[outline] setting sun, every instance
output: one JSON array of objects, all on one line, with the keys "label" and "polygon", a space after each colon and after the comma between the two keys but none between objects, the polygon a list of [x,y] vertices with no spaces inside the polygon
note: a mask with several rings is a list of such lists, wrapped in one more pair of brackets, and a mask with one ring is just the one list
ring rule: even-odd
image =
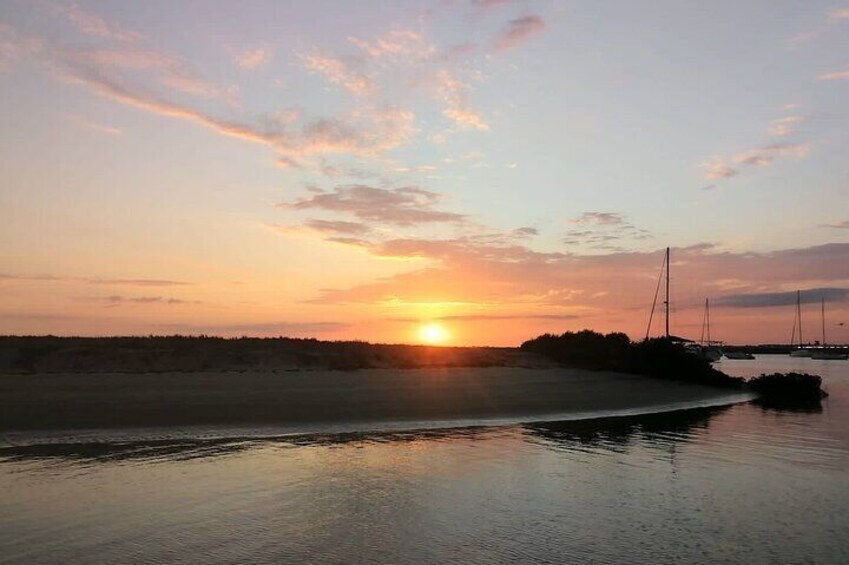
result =
[{"label": "setting sun", "polygon": [[447,330],[443,326],[432,323],[424,325],[420,328],[419,335],[422,342],[433,345],[436,345],[444,343],[448,340],[450,336]]}]

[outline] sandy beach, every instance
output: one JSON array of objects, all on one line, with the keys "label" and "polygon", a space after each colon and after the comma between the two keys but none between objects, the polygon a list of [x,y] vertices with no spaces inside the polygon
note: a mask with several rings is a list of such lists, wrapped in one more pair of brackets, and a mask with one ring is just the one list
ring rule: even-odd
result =
[{"label": "sandy beach", "polygon": [[525,369],[513,367],[469,368],[340,371],[228,372],[108,374],[33,374],[0,376],[0,395],[4,406],[0,414],[0,431],[84,429],[145,427],[281,425],[473,419],[529,417],[553,414],[640,410],[679,404],[720,401],[734,392],[723,389],[624,374],[566,369]]}]

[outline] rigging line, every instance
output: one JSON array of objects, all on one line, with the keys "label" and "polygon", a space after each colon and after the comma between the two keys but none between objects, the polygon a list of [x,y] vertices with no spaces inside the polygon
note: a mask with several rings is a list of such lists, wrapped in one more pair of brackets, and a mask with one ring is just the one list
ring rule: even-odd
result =
[{"label": "rigging line", "polygon": [[659,293],[660,286],[662,281],[666,263],[666,259],[664,256],[664,259],[658,280],[650,314],[645,339],[648,340],[651,328],[654,313],[656,308],[657,300]]},{"label": "rigging line", "polygon": [[[796,333],[797,321],[795,317],[794,316],[794,321],[791,335],[790,344],[792,347],[795,342]],[[801,338],[800,340],[800,347],[801,345]]]}]

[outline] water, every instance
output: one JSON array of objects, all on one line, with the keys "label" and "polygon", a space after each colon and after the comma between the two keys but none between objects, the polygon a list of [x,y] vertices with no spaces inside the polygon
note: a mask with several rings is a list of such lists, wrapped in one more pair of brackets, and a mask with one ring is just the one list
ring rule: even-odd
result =
[{"label": "water", "polygon": [[744,377],[761,372],[800,370],[821,374],[831,394],[818,412],[775,412],[746,404],[600,422],[574,422],[372,434],[331,434],[270,439],[257,438],[200,440],[184,439],[106,444],[98,443],[0,448],[0,563],[463,563],[849,563],[849,362],[762,356],[754,361],[724,361],[719,368]]}]

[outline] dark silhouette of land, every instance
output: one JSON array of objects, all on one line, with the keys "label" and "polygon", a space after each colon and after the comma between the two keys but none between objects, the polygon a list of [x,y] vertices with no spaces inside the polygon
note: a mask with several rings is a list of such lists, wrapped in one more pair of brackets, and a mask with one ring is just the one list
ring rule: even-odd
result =
[{"label": "dark silhouette of land", "polygon": [[744,380],[730,376],[713,368],[708,360],[692,353],[678,343],[666,338],[649,339],[633,343],[625,333],[610,333],[606,335],[588,330],[576,332],[567,332],[561,335],[545,334],[523,343],[520,349],[544,356],[566,366],[594,370],[604,370],[643,375],[653,377],[735,389],[743,388]]},{"label": "dark silhouette of land", "polygon": [[[400,422],[511,418],[518,421],[573,414],[638,412],[726,402],[741,398],[744,381],[721,373],[677,343],[662,339],[633,343],[623,334],[602,334],[588,331],[536,337],[517,348],[430,347],[403,345],[374,345],[361,342],[324,342],[308,339],[228,339],[205,337],[94,338],[0,337],[0,431],[180,426],[281,425]],[[810,387],[809,379],[767,386],[762,393],[778,390],[785,397],[793,395],[794,386]]]},{"label": "dark silhouette of land", "polygon": [[166,336],[92,338],[85,337],[23,336],[0,336],[0,373],[124,373],[234,371],[273,371],[323,369],[346,370],[387,368],[464,367],[485,367],[502,366],[527,367],[554,366],[553,362],[535,354],[508,347],[438,347],[411,345],[374,344],[358,341],[321,341],[314,339],[274,338],[237,338]]}]

